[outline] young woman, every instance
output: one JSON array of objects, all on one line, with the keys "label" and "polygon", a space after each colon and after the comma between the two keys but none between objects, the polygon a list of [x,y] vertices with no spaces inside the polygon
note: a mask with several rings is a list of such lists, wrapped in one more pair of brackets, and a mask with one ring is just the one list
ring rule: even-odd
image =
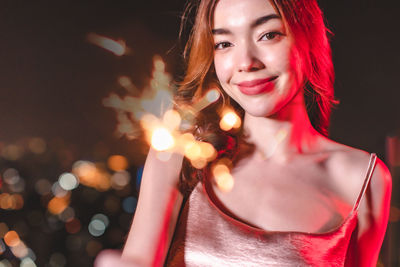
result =
[{"label": "young woman", "polygon": [[[200,114],[194,134],[200,139],[213,140],[220,157],[228,157],[234,162],[231,171],[235,183],[231,191],[222,191],[215,185],[209,166],[198,172],[192,171],[181,155],[175,154],[168,162],[158,161],[154,151],[150,150],[145,166],[138,205],[133,223],[122,255],[108,251],[101,253],[96,262],[98,266],[154,266],[166,265],[181,266],[375,266],[388,221],[391,186],[390,174],[384,164],[374,155],[335,142],[327,138],[330,110],[334,102],[333,87],[333,71],[330,49],[321,12],[315,0],[200,0],[197,7],[197,15],[187,50],[189,54],[186,75],[179,92],[180,100],[188,103],[202,95],[211,87],[218,86],[226,97]],[[227,133],[218,129],[217,111],[224,105],[232,105],[244,120],[240,133]]]}]

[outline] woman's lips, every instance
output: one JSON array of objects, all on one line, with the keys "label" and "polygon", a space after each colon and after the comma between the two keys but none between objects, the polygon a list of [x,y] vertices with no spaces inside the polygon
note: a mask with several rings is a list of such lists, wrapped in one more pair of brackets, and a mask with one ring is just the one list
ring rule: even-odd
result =
[{"label": "woman's lips", "polygon": [[278,77],[276,76],[272,77],[269,77],[269,78],[253,80],[249,81],[245,81],[237,84],[241,92],[246,95],[256,95],[268,92],[274,89],[274,85],[275,87],[274,80]]}]

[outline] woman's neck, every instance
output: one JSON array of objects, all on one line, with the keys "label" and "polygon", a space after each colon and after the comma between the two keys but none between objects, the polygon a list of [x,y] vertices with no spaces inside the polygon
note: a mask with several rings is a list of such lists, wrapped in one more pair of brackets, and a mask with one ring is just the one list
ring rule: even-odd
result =
[{"label": "woman's neck", "polygon": [[275,159],[281,161],[286,161],[295,155],[314,151],[318,148],[323,137],[312,126],[308,116],[304,102],[304,98],[302,94],[298,94],[292,101],[274,116],[268,117],[254,117],[246,112],[244,119],[244,128],[245,134],[248,138],[247,141],[255,145],[255,152],[263,159]]}]

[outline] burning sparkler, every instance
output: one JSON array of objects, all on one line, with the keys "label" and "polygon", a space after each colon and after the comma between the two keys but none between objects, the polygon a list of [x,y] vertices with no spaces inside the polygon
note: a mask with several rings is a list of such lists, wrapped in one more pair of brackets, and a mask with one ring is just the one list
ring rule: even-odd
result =
[{"label": "burning sparkler", "polygon": [[127,53],[127,49],[124,41],[120,40],[116,41],[104,36],[99,35],[94,33],[89,33],[87,36],[87,41],[104,49],[113,53],[117,56],[121,56]]},{"label": "burning sparkler", "polygon": [[[207,164],[216,158],[217,153],[214,147],[209,143],[196,140],[192,134],[184,132],[193,127],[198,113],[216,101],[221,97],[218,89],[210,89],[192,105],[183,107],[174,106],[173,93],[175,89],[172,85],[171,75],[166,72],[165,63],[160,56],[154,56],[153,61],[153,70],[151,79],[148,85],[140,91],[127,76],[118,77],[118,83],[126,89],[127,95],[121,97],[114,93],[110,94],[103,102],[104,106],[112,108],[116,111],[118,122],[117,131],[119,135],[134,139],[143,136],[145,140],[157,153],[158,159],[167,161],[172,153],[181,153],[191,162],[192,166],[198,169],[204,168]],[[126,48],[125,43],[113,41],[105,37],[90,33],[87,40],[117,55],[123,55]],[[224,109],[221,114],[220,126],[222,130],[228,131],[239,128],[241,124],[241,118],[231,109]],[[224,191],[229,191],[233,186],[233,179],[229,172],[229,168],[224,172],[219,171],[214,173],[217,185]]]}]

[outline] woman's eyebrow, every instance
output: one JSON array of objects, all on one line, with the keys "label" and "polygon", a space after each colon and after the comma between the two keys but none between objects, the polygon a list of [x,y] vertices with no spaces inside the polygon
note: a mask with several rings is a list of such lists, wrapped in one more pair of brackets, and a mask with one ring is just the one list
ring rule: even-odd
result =
[{"label": "woman's eyebrow", "polygon": [[[254,28],[265,23],[266,23],[272,19],[281,19],[281,17],[279,15],[275,14],[271,14],[269,15],[263,16],[256,19],[250,24],[251,28]],[[212,34],[215,35],[223,35],[232,34],[232,32],[230,30],[222,28],[218,28],[216,29],[212,29]]]},{"label": "woman's eyebrow", "polygon": [[272,14],[264,16],[263,16],[259,18],[256,19],[251,25],[252,28],[256,27],[269,21],[272,19],[281,19],[281,17],[277,14]]}]

